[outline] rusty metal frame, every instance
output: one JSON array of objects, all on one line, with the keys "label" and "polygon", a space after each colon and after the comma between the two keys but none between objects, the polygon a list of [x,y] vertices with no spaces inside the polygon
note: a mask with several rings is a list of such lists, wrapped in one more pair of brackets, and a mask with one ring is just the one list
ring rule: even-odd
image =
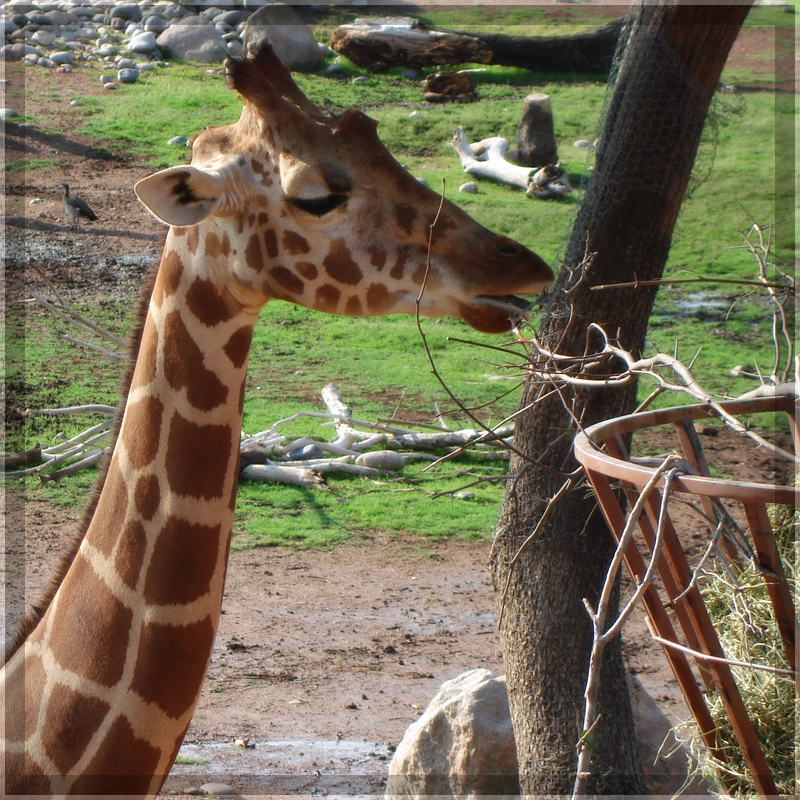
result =
[{"label": "rusty metal frame", "polygon": [[[776,503],[796,506],[800,493],[792,487],[712,478],[695,426],[694,421],[718,417],[709,405],[694,405],[623,416],[591,426],[576,437],[574,450],[593,488],[610,530],[618,541],[625,524],[622,497],[631,507],[656,469],[630,461],[623,437],[643,428],[673,424],[684,458],[698,475],[681,475],[673,481],[673,491],[697,496],[710,519],[714,519],[714,499],[726,499],[741,503],[749,525],[753,548],[764,575],[783,645],[792,670],[796,670],[795,650],[799,626],[791,594],[776,547],[765,505]],[[652,633],[669,642],[680,644],[666,608],[672,609],[690,650],[724,659],[724,653],[697,586],[690,586],[692,572],[671,519],[667,519],[658,570],[667,599],[665,603],[652,583],[642,596]],[[778,792],[728,663],[721,661],[694,659],[706,688],[717,687],[744,757],[761,797],[777,796]],[[686,654],[665,644],[664,652],[707,747],[718,760],[725,761],[716,741],[715,726]],[[732,416],[764,412],[782,412],[788,414],[796,454],[800,452],[797,418],[799,407],[793,398],[782,397],[720,403]],[[646,511],[637,522],[647,548],[652,552],[661,500],[662,480],[646,500]],[[624,554],[627,567],[637,584],[646,571],[646,559],[633,539]]]}]

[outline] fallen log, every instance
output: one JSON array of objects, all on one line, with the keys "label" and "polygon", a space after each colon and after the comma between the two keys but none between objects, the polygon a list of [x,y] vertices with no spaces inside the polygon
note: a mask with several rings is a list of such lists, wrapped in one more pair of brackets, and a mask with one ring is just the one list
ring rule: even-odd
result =
[{"label": "fallen log", "polygon": [[544,37],[517,37],[498,34],[471,34],[455,32],[423,30],[415,20],[407,18],[358,19],[352,24],[340,26],[332,32],[330,40],[332,49],[364,68],[408,67],[420,69],[448,64],[479,63],[525,68],[536,71],[607,73],[611,66],[623,20],[616,20],[589,31],[562,36]]}]

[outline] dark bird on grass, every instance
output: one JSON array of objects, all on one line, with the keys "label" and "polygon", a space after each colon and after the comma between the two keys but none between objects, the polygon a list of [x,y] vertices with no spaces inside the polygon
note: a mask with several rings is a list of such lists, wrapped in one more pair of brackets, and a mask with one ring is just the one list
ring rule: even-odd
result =
[{"label": "dark bird on grass", "polygon": [[99,218],[84,199],[77,197],[70,197],[69,186],[65,182],[59,186],[63,191],[63,207],[65,211],[74,222],[80,217],[84,217],[91,221],[95,221]]}]

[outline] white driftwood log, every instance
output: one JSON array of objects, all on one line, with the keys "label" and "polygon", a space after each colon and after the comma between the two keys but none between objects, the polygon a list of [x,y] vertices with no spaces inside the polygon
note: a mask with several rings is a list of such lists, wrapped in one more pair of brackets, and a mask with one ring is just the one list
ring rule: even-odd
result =
[{"label": "white driftwood log", "polygon": [[523,189],[528,196],[534,196],[543,198],[561,196],[572,190],[566,173],[559,165],[549,165],[540,169],[520,166],[510,162],[505,158],[509,148],[508,140],[501,137],[493,137],[470,145],[462,127],[458,126],[454,132],[453,143],[465,172],[476,177],[492,180]]},{"label": "white driftwood log", "polygon": [[322,488],[322,479],[317,473],[306,468],[289,467],[270,464],[253,464],[244,468],[240,474],[242,479],[265,482],[274,482],[299,486],[305,488]]}]

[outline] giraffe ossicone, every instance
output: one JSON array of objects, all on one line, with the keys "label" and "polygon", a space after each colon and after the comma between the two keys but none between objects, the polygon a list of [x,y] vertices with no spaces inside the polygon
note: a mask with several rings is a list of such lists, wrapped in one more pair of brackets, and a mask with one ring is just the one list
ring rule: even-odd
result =
[{"label": "giraffe ossicone", "polygon": [[267,44],[261,43],[227,65],[231,84],[245,101],[238,123],[204,130],[193,142],[191,164],[164,170],[137,183],[135,191],[148,210],[171,226],[135,340],[132,375],[118,433],[84,527],[49,590],[25,620],[0,676],[2,758],[6,794],[155,796],[169,772],[195,708],[210,657],[220,613],[235,500],[245,372],[257,311],[273,297],[325,311],[355,316],[413,312],[424,281],[420,312],[429,316],[458,316],[480,331],[502,332],[527,306],[517,295],[537,293],[552,283],[552,272],[542,259],[510,239],[492,233],[411,177],[377,139],[376,123],[357,110],[328,118],[304,96]]}]

